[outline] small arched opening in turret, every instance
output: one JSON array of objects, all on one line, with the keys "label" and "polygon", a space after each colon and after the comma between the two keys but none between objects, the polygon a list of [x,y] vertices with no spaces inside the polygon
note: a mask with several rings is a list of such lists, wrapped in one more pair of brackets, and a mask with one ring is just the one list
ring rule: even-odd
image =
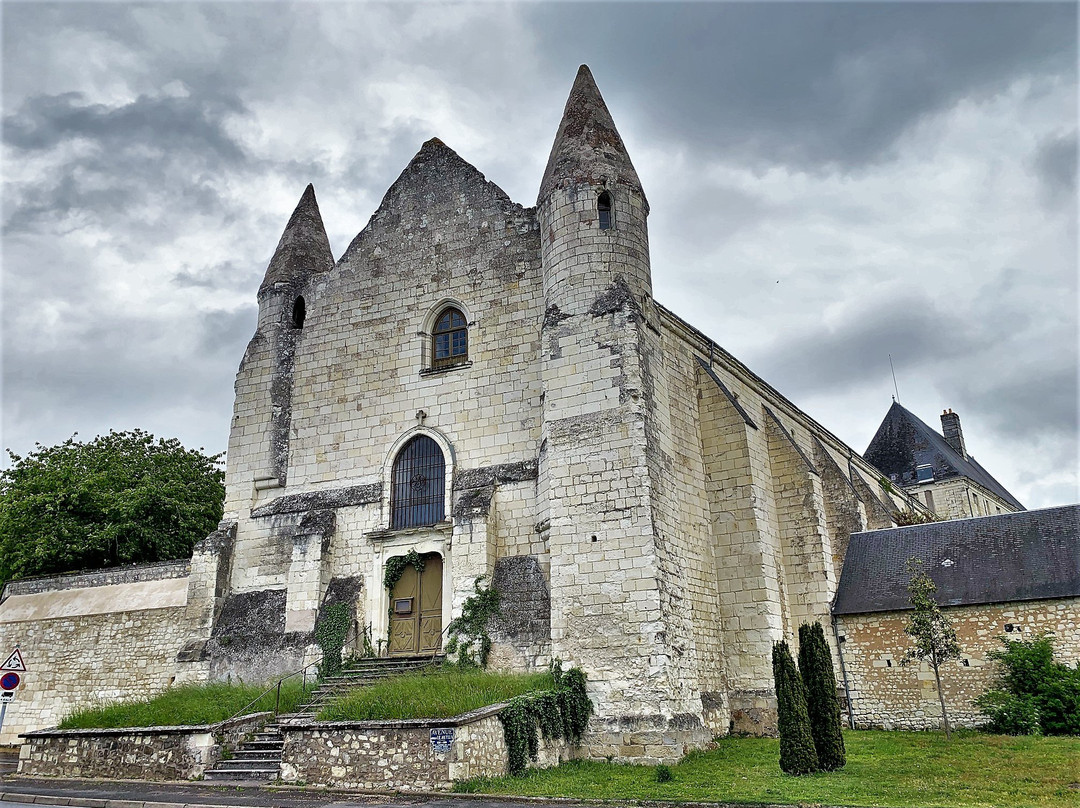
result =
[{"label": "small arched opening in turret", "polygon": [[604,191],[597,197],[597,205],[598,223],[599,229],[611,229],[613,226],[613,208],[611,195],[608,191]]},{"label": "small arched opening in turret", "polygon": [[303,296],[298,296],[295,300],[292,312],[292,326],[296,329],[302,329],[306,318],[306,304]]}]

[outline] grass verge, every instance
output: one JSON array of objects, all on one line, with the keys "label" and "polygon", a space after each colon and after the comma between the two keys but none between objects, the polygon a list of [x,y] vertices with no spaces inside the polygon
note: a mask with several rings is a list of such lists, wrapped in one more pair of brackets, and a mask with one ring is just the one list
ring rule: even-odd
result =
[{"label": "grass verge", "polygon": [[[59,729],[85,729],[213,724],[231,717],[259,696],[265,689],[266,685],[236,685],[224,683],[209,683],[171,687],[151,699],[108,702],[70,714],[59,723]],[[301,682],[282,683],[280,712],[289,712],[299,704],[303,695]],[[270,691],[246,711],[250,713],[273,710],[276,702],[276,692]]]},{"label": "grass verge", "polygon": [[318,714],[318,720],[387,720],[421,718],[446,718],[513,698],[527,692],[552,688],[554,684],[550,674],[510,674],[476,670],[462,670],[447,667],[428,672],[390,677],[371,686],[356,689],[328,703]]},{"label": "grass verge", "polygon": [[672,780],[658,783],[655,767],[577,761],[516,778],[485,778],[456,784],[457,792],[587,799],[703,801],[874,806],[885,808],[936,808],[947,806],[999,806],[1011,808],[1076,808],[1080,803],[1080,737],[1008,737],[961,731],[949,743],[941,733],[860,731],[844,733],[849,762],[841,771],[797,777],[782,774],[778,766],[779,746],[775,738],[719,738],[714,749],[692,753],[671,769]]}]

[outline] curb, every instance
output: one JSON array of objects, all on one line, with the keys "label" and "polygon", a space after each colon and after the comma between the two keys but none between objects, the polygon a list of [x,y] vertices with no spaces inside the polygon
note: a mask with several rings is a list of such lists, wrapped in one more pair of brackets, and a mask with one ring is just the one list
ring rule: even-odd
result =
[{"label": "curb", "polygon": [[203,803],[167,802],[95,798],[89,797],[63,797],[52,795],[28,794],[4,791],[0,793],[0,802],[17,802],[41,805],[62,806],[78,806],[78,808],[238,808],[234,805]]}]

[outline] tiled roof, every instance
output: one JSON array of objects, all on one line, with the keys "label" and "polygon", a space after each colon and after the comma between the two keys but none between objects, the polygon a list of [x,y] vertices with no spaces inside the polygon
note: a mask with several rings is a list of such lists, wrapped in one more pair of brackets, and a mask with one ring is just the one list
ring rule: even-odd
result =
[{"label": "tiled roof", "polygon": [[965,458],[949,445],[945,438],[912,413],[894,401],[863,457],[903,487],[917,483],[917,467],[921,465],[933,465],[935,481],[958,476],[966,477],[1017,509],[1023,509],[1023,505],[975,460],[970,454]]},{"label": "tiled roof", "polygon": [[924,569],[937,586],[936,601],[943,606],[1033,600],[1080,596],[1080,504],[978,518],[948,521],[852,534],[833,606],[833,614],[850,614],[909,609],[907,561],[913,557],[921,560]]}]

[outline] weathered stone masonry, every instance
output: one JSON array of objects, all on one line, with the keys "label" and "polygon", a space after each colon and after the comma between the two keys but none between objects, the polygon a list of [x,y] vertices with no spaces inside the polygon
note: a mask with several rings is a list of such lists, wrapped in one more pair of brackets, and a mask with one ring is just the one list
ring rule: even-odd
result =
[{"label": "weathered stone masonry", "polygon": [[[587,755],[668,762],[730,729],[767,733],[776,725],[769,656],[774,641],[793,638],[801,620],[826,620],[848,532],[889,525],[894,508],[921,506],[879,485],[880,473],[728,353],[653,299],[645,191],[592,76],[584,66],[574,82],[534,207],[520,206],[440,140],[427,141],[391,187],[370,220],[335,263],[310,186],[290,219],[258,292],[259,322],[237,374],[222,528],[195,548],[187,590],[155,636],[154,682],[285,674],[317,658],[312,629],[328,601],[346,602],[357,630],[369,625],[375,645],[387,648],[390,601],[382,583],[387,560],[413,551],[442,557],[441,600],[425,612],[430,635],[457,616],[479,577],[494,580],[505,596],[502,615],[493,623],[493,664],[515,670],[544,669],[554,656],[585,670],[596,713],[584,740]],[[416,438],[442,455],[443,479],[418,471],[395,479],[400,457]],[[436,325],[450,307],[467,323],[456,359],[436,361]],[[411,490],[428,492],[432,516],[392,528],[391,502]]]}]

